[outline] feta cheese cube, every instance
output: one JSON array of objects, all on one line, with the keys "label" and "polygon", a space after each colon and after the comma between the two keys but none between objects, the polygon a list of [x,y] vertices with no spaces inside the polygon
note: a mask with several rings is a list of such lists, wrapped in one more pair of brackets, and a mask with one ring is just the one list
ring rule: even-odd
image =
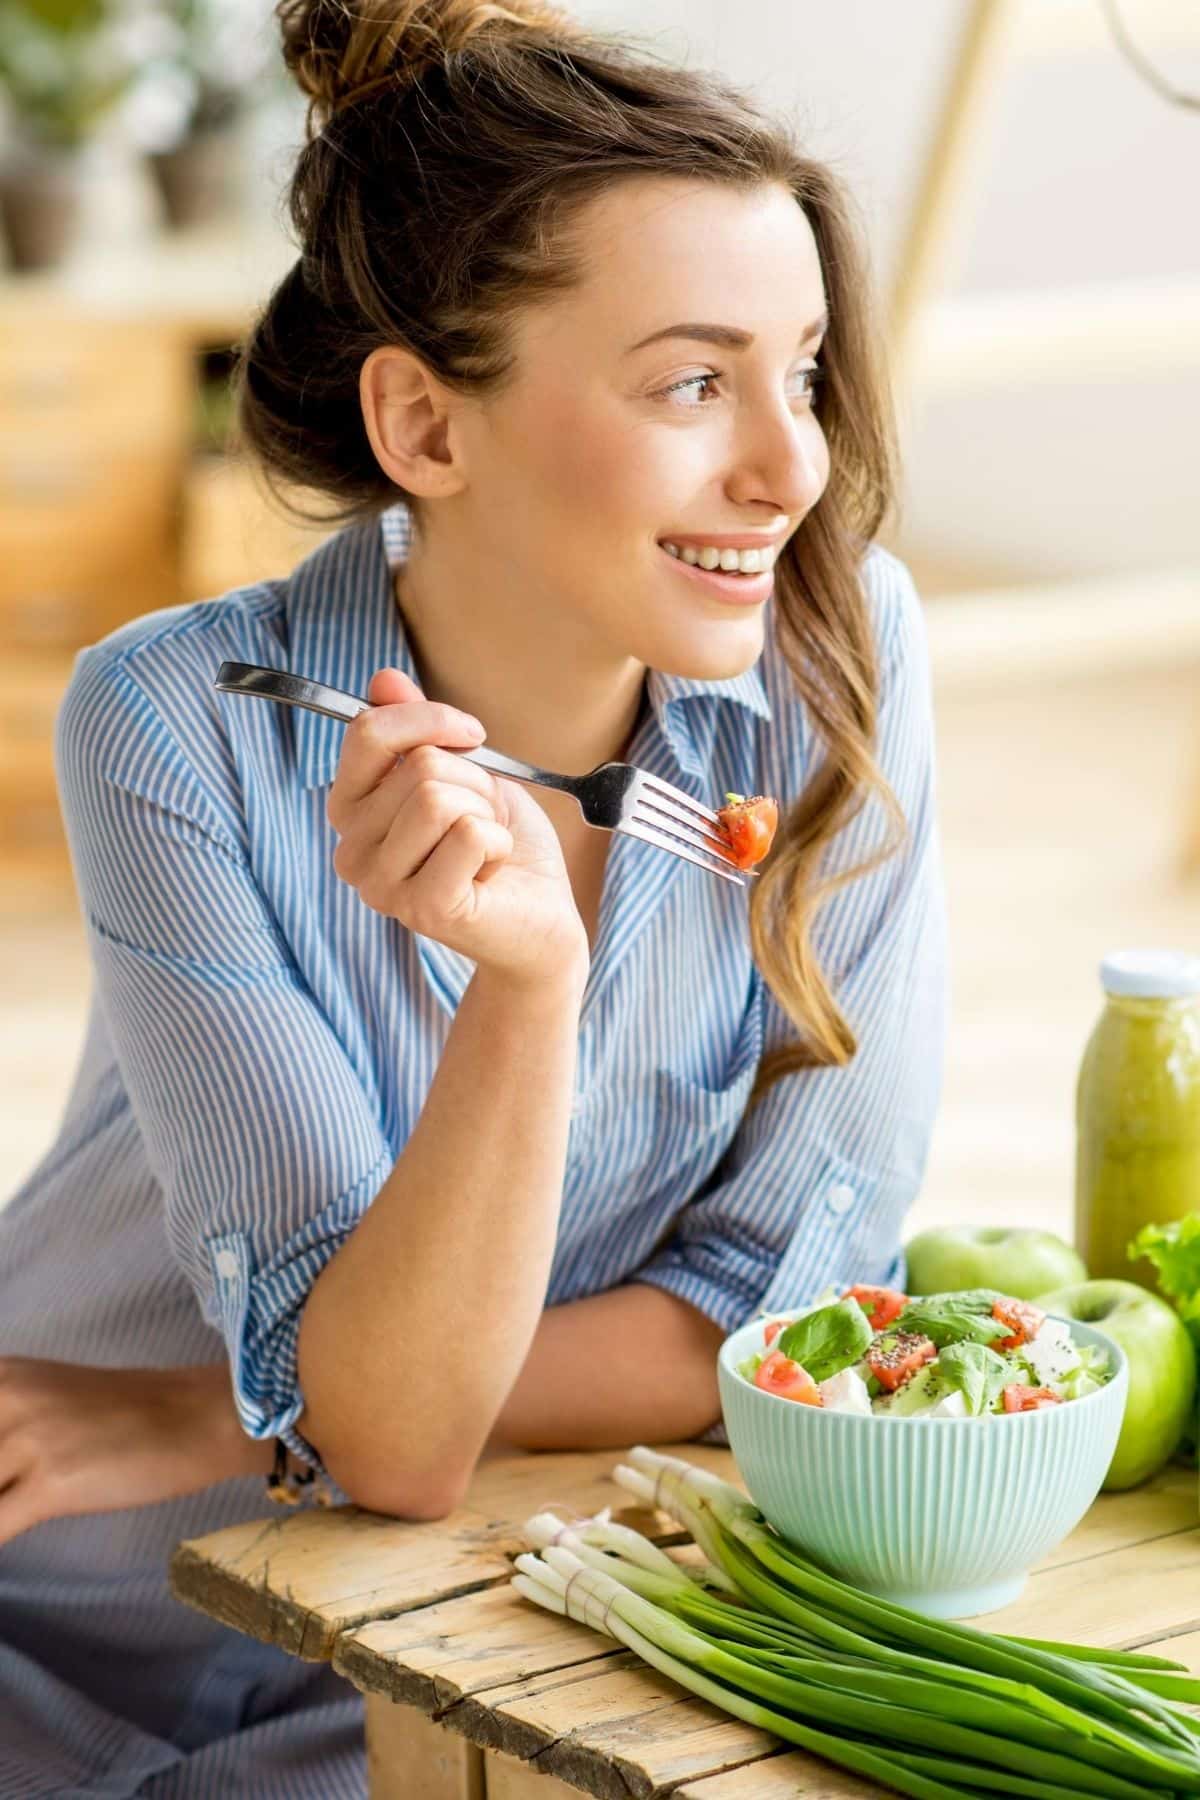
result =
[{"label": "feta cheese cube", "polygon": [[872,1410],[868,1390],[862,1378],[853,1367],[849,1367],[817,1385],[825,1408],[863,1415],[869,1415]]},{"label": "feta cheese cube", "polygon": [[958,1389],[946,1395],[931,1408],[926,1416],[933,1418],[968,1417],[967,1405],[964,1394]]}]

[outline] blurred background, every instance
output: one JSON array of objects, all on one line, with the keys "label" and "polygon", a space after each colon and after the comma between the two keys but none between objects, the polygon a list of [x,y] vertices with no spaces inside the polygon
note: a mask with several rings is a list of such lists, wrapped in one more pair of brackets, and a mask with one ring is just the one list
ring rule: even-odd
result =
[{"label": "blurred background", "polygon": [[[794,119],[807,146],[833,162],[859,195],[870,238],[905,445],[905,503],[888,541],[912,566],[927,602],[938,717],[942,823],[950,903],[953,1003],[945,1098],[914,1227],[951,1220],[1042,1224],[1071,1235],[1074,1075],[1101,997],[1095,968],[1104,951],[1143,942],[1200,950],[1200,181],[1200,4],[1186,0],[926,0],[903,8],[869,0],[573,0],[581,18],[648,38],[667,55],[719,68]],[[269,0],[0,0],[0,1205],[52,1140],[81,1044],[89,981],[84,939],[54,794],[53,716],[76,652],[130,617],[286,571],[317,538],[273,511],[230,442],[227,384],[234,346],[293,254],[280,199],[304,120],[279,60]]]}]

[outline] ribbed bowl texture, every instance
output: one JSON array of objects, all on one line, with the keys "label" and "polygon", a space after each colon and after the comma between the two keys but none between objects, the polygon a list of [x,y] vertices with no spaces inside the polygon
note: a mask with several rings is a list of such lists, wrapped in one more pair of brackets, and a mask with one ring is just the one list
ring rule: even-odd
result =
[{"label": "ribbed bowl texture", "polygon": [[[737,1373],[736,1365],[762,1347],[763,1322],[758,1319],[728,1337],[718,1354],[718,1376],[729,1443],[749,1495],[780,1534],[829,1571],[856,1586],[933,1616],[964,1618],[994,1610],[1018,1598],[1031,1567],[1056,1547],[1083,1517],[1099,1491],[1117,1445],[1128,1391],[1128,1365],[1120,1346],[1093,1326],[1067,1320],[1077,1342],[1101,1346],[1116,1372],[1105,1386],[1083,1399],[1028,1413],[957,1419],[856,1416],[790,1401],[757,1389]],[[1040,1635],[1053,1638],[1052,1619]]]}]

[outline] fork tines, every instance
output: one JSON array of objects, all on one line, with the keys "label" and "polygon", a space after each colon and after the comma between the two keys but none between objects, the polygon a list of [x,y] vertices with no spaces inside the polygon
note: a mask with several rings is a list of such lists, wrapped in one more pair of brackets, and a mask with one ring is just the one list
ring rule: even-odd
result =
[{"label": "fork tines", "polygon": [[634,816],[627,828],[646,840],[674,852],[740,886],[746,885],[729,854],[728,844],[720,832],[716,813],[680,790],[645,773]]}]

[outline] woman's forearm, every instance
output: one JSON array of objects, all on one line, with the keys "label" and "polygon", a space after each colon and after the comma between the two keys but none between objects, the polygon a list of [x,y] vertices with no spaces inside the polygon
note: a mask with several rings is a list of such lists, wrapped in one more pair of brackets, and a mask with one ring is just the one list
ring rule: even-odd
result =
[{"label": "woman's forearm", "polygon": [[587,1298],[545,1309],[526,1360],[496,1420],[490,1445],[532,1450],[591,1449],[627,1446],[632,1443],[682,1441],[698,1435],[719,1420],[721,1410],[716,1373],[717,1351],[725,1335],[721,1327],[690,1305],[654,1285],[635,1281]]},{"label": "woman's forearm", "polygon": [[586,968],[574,964],[533,985],[515,985],[479,969],[460,1003],[420,1118],[397,1163],[362,1220],[319,1277],[302,1312],[297,1361],[306,1406],[297,1428],[317,1447],[332,1477],[359,1504],[403,1516],[438,1516],[459,1501],[500,1409],[521,1370],[541,1317],[557,1229],[575,1073],[578,1025]]}]

